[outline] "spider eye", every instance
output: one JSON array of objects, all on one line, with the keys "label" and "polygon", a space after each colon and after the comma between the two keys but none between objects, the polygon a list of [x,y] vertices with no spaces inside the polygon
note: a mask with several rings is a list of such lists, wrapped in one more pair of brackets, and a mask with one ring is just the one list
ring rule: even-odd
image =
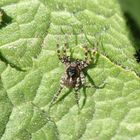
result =
[{"label": "spider eye", "polygon": [[69,67],[67,70],[67,74],[71,77],[75,76],[77,73],[77,72],[76,68],[72,67]]}]

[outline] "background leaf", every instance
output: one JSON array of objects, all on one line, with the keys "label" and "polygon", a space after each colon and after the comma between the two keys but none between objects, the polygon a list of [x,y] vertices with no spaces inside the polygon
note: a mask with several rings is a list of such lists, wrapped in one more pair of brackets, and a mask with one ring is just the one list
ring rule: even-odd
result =
[{"label": "background leaf", "polygon": [[[139,6],[140,2],[137,0],[133,2],[129,0],[125,0],[127,1],[119,1],[126,20],[126,22],[129,28],[130,32],[129,37],[131,41],[132,39],[133,46],[135,47],[136,51],[135,56],[138,63],[140,62],[140,37],[139,39],[140,33],[140,18],[138,12],[139,14]],[[138,73],[139,75],[139,72]]]},{"label": "background leaf", "polygon": [[[127,27],[119,5],[116,0],[99,0],[95,1],[91,0],[53,0],[49,1],[43,0],[26,0],[18,1],[4,0],[0,2],[1,9],[6,13],[4,22],[8,24],[2,25],[0,32],[0,71],[1,75],[0,82],[0,134],[1,140],[51,140],[94,140],[127,140],[131,139],[140,140],[140,93],[140,80],[138,76],[140,71],[140,67],[134,56],[136,51],[132,41],[129,37],[130,32]],[[72,58],[77,58],[84,59],[84,52],[82,47],[85,43],[90,49],[96,42],[99,53],[99,57],[97,63],[90,66],[86,73],[88,83],[94,81],[95,85],[100,85],[106,82],[106,86],[102,89],[88,88],[86,89],[80,88],[80,106],[84,107],[79,111],[74,98],[74,92],[66,88],[64,89],[58,99],[58,102],[48,112],[49,104],[53,97],[59,87],[60,78],[64,71],[64,67],[59,61],[56,54],[56,43],[63,47],[65,42],[69,43],[68,55],[73,52]]]},{"label": "background leaf", "polygon": [[124,12],[128,12],[134,19],[140,28],[140,17],[138,13],[140,12],[139,6],[140,2],[137,0],[133,2],[130,0],[126,0],[124,1],[120,1],[120,3],[124,11]]}]

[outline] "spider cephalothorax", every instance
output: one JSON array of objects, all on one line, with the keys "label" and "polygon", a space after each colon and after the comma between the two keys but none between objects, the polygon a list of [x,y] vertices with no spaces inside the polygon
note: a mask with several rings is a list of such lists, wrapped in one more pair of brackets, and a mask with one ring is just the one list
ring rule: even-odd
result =
[{"label": "spider cephalothorax", "polygon": [[78,66],[78,63],[74,62],[70,64],[66,69],[66,70],[68,77],[71,77],[73,79],[77,78],[79,76],[80,72],[80,70]]},{"label": "spider cephalothorax", "polygon": [[78,77],[80,73],[80,69],[78,68],[78,64],[76,63],[71,63],[69,67],[67,67],[66,71],[69,78],[72,78],[73,80]]},{"label": "spider cephalothorax", "polygon": [[[78,106],[79,106],[79,102],[78,91],[79,90],[81,86],[86,86],[84,72],[83,74],[83,69],[87,67],[91,62],[92,57],[87,57],[90,56],[91,53],[92,51],[92,55],[96,53],[96,48],[94,48],[91,50],[89,50],[86,46],[84,47],[85,53],[85,60],[81,60],[77,59],[73,61],[72,61],[70,57],[66,55],[67,44],[65,44],[65,46],[62,52],[62,55],[60,55],[59,44],[57,44],[57,54],[59,59],[65,66],[65,71],[61,79],[60,83],[60,87],[56,94],[55,95],[51,102],[51,106],[54,103],[58,96],[61,92],[61,91],[64,87],[73,88],[75,91],[75,95]],[[96,87],[98,86],[92,85],[92,87]]]}]

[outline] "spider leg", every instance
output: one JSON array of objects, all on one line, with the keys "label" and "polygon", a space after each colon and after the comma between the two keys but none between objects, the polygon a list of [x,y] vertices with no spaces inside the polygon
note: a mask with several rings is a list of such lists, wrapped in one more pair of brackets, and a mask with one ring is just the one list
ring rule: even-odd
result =
[{"label": "spider leg", "polygon": [[57,55],[59,59],[60,60],[61,60],[60,49],[58,48],[60,48],[59,44],[55,45],[57,46]]},{"label": "spider leg", "polygon": [[86,45],[82,47],[84,47],[84,50],[85,54],[84,52],[85,58],[85,60],[83,61],[81,61],[80,69],[82,69],[86,67],[91,64],[91,63],[94,58],[93,56],[97,53],[96,43],[95,45],[94,43],[93,48],[91,51]]},{"label": "spider leg", "polygon": [[[93,61],[95,57],[92,56],[95,56],[97,53],[97,48],[95,46],[92,50],[91,60],[92,59]],[[96,60],[95,59],[95,61],[96,61]]]},{"label": "spider leg", "polygon": [[[56,93],[52,99],[50,103],[50,106],[52,106],[60,94],[61,92],[64,87],[65,86],[61,83],[60,82],[60,86]],[[62,81],[62,80],[61,79],[61,81]]]},{"label": "spider leg", "polygon": [[66,43],[64,44],[63,53],[63,58],[62,62],[63,60],[62,64],[63,63],[66,65],[70,63],[70,56],[68,56],[67,57],[66,52],[68,48],[68,43]]},{"label": "spider leg", "polygon": [[83,72],[81,72],[80,75],[82,85],[85,85],[85,76]]},{"label": "spider leg", "polygon": [[64,45],[63,52],[63,56],[67,57],[66,56],[66,52],[68,47],[68,43],[65,43]]},{"label": "spider leg", "polygon": [[62,53],[62,57],[61,55],[60,48],[59,44],[57,44],[57,55],[60,61],[66,65],[70,63],[70,57],[66,55],[67,45],[67,43],[65,43],[64,48]]},{"label": "spider leg", "polygon": [[84,53],[85,57],[85,62],[89,65],[91,61],[91,60],[88,56],[90,53],[90,51],[86,45],[85,44],[84,49],[85,55]]},{"label": "spider leg", "polygon": [[76,103],[79,109],[79,94],[78,90],[75,89],[75,93],[74,93],[76,101]]},{"label": "spider leg", "polygon": [[80,61],[79,68],[81,70],[87,67],[91,62],[91,59],[87,56],[90,55],[90,50],[86,47],[88,46],[84,46],[85,56],[85,60],[84,61]]},{"label": "spider leg", "polygon": [[81,81],[80,78],[77,78],[75,88],[74,87],[75,92],[75,96],[76,102],[78,106],[79,109],[79,93],[80,85]]}]

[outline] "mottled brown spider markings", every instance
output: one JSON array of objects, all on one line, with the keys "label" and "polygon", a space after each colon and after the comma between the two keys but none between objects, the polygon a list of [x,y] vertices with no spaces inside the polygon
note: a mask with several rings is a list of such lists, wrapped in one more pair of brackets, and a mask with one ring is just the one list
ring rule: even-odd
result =
[{"label": "mottled brown spider markings", "polygon": [[[85,80],[85,76],[83,72],[83,69],[87,67],[87,66],[91,64],[91,59],[93,58],[88,57],[91,51],[91,50],[88,49],[87,46],[84,46],[85,54],[85,58],[86,59],[82,60],[77,59],[73,61],[72,62],[70,57],[66,55],[67,46],[68,46],[66,42],[65,44],[62,53],[60,53],[59,44],[57,44],[57,54],[59,59],[65,66],[65,71],[63,76],[61,77],[60,86],[57,92],[54,96],[50,104],[51,106],[54,103],[64,87],[73,88],[75,91],[75,96],[78,107],[79,107],[79,97],[78,90],[83,86],[88,87],[92,87],[99,88],[95,85],[86,85]],[[97,51],[96,48],[94,48],[93,47],[92,52],[93,56]]]}]

